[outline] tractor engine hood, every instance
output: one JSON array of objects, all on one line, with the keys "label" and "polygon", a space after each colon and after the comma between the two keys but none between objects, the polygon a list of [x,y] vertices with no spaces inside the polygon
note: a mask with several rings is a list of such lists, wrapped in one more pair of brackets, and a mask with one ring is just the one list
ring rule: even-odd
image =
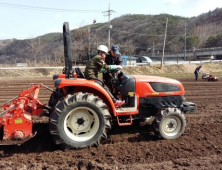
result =
[{"label": "tractor engine hood", "polygon": [[185,92],[182,83],[174,79],[167,78],[156,76],[148,76],[138,75],[134,75],[136,83],[136,93],[141,97],[145,97],[164,96],[171,96],[180,95],[184,95]]}]

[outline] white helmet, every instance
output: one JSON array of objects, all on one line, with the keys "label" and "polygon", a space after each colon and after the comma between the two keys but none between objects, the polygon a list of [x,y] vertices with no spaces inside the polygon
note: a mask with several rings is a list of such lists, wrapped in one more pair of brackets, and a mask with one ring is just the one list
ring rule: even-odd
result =
[{"label": "white helmet", "polygon": [[104,45],[99,45],[97,49],[99,51],[105,52],[107,55],[108,51],[108,48]]}]

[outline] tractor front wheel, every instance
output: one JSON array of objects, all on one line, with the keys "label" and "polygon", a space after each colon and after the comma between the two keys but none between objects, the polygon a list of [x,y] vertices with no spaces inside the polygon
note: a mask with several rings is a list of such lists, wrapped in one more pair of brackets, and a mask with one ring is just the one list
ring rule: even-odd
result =
[{"label": "tractor front wheel", "polygon": [[69,95],[62,100],[57,103],[54,110],[50,116],[50,120],[49,129],[52,136],[56,144],[59,144],[63,150],[67,150],[72,148],[74,149],[78,149],[86,147],[90,147],[94,145],[98,146],[102,138],[107,138],[107,131],[111,128],[110,123],[111,116],[104,102],[100,99],[92,94],[84,93],[80,92],[73,95]]},{"label": "tractor front wheel", "polygon": [[156,117],[153,123],[153,126],[156,132],[155,133],[157,137],[167,139],[175,139],[181,136],[184,132],[186,124],[185,116],[183,114],[178,108],[167,108],[167,109],[160,111],[160,112]]}]

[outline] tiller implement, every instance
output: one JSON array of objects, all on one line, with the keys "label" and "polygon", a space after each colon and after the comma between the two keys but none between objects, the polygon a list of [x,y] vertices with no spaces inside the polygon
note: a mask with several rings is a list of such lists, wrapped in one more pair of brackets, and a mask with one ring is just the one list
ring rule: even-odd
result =
[{"label": "tiller implement", "polygon": [[209,73],[203,73],[202,75],[202,79],[204,79],[206,81],[218,81],[218,77],[216,77],[216,76]]},{"label": "tiller implement", "polygon": [[39,115],[44,113],[44,112],[43,108],[50,109],[49,107],[41,103],[38,98],[39,90],[41,86],[41,84],[35,85],[31,84],[31,88],[21,91],[19,95],[11,100],[3,104],[4,111],[0,114],[0,124],[2,137],[2,141],[0,141],[0,144],[9,144],[7,145],[14,144],[20,144],[28,140],[36,135],[36,133],[32,133],[32,115]]}]

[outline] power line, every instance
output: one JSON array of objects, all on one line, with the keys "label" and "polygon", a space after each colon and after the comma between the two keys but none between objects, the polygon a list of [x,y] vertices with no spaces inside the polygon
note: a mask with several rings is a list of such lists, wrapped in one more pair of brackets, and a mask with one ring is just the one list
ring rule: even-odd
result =
[{"label": "power line", "polygon": [[0,3],[0,6],[5,7],[12,8],[25,9],[29,9],[43,11],[48,11],[63,12],[81,12],[85,13],[83,12],[87,13],[102,12],[102,10],[82,10],[66,9],[50,8],[41,7],[29,6],[14,4],[4,3]]}]

